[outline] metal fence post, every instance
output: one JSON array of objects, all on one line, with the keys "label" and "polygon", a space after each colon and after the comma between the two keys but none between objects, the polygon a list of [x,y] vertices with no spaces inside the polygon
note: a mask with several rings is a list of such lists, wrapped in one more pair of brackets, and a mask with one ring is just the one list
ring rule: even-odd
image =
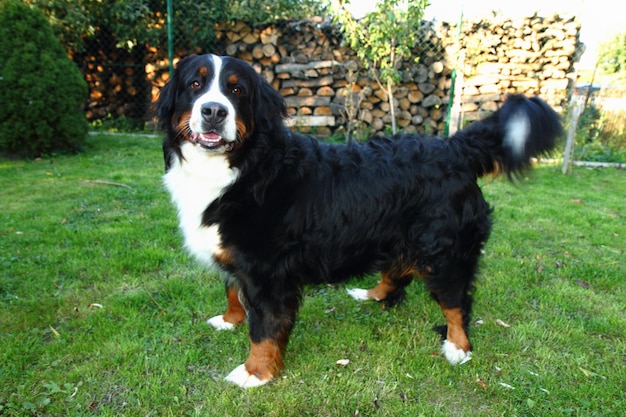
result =
[{"label": "metal fence post", "polygon": [[169,71],[170,77],[172,76],[174,71],[173,62],[173,54],[174,56],[173,49],[174,51],[173,42],[174,42],[173,35],[173,0],[167,0],[167,29],[168,47],[168,51]]}]

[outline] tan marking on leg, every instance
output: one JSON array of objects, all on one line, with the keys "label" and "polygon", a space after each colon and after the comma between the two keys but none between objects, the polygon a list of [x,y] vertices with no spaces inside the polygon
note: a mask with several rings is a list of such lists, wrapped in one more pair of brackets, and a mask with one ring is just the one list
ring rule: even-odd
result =
[{"label": "tan marking on leg", "polygon": [[246,312],[239,299],[238,289],[234,287],[229,287],[227,290],[227,298],[228,304],[227,309],[223,316],[223,320],[228,323],[235,325],[240,325],[245,321],[246,317]]},{"label": "tan marking on leg", "polygon": [[408,266],[404,266],[400,269],[393,269],[389,271],[381,272],[381,280],[377,286],[367,291],[368,298],[380,301],[385,300],[393,292],[398,289],[399,283],[405,280],[411,280],[414,275],[422,275],[419,271],[412,267]]},{"label": "tan marking on leg", "polygon": [[460,308],[453,308],[449,309],[441,305],[442,309],[447,321],[447,340],[455,344],[457,348],[461,349],[466,352],[471,351],[471,346],[468,338],[463,326],[463,316]]},{"label": "tan marking on leg", "polygon": [[386,299],[388,295],[397,289],[397,285],[393,281],[388,273],[384,272],[380,274],[382,278],[376,287],[368,290],[367,293],[368,298],[370,298],[379,301]]},{"label": "tan marking on leg", "polygon": [[277,342],[271,339],[267,339],[257,343],[251,341],[251,348],[249,356],[245,363],[245,367],[248,373],[255,376],[262,381],[268,380],[279,375],[280,371],[283,367],[282,357],[281,359],[282,350]]}]

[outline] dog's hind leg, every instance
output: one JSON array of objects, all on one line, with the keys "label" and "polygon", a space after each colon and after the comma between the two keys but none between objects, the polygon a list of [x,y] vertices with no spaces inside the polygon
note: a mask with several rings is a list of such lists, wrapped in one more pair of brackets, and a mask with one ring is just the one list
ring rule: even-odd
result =
[{"label": "dog's hind leg", "polygon": [[442,310],[446,318],[447,324],[446,333],[441,352],[452,365],[463,364],[471,359],[472,348],[467,333],[467,326],[465,325],[466,317],[462,308],[458,307],[449,308],[441,303]]},{"label": "dog's hind leg", "polygon": [[244,307],[241,303],[239,295],[239,290],[234,286],[227,284],[226,290],[228,306],[225,313],[211,318],[207,320],[207,323],[218,330],[231,330],[246,321],[246,312]]},{"label": "dog's hind leg", "polygon": [[404,288],[410,283],[414,274],[414,270],[404,271],[401,273],[390,271],[381,272],[381,280],[376,287],[367,290],[358,288],[350,289],[347,290],[350,296],[357,300],[367,300],[384,301],[390,304],[395,304],[403,299],[405,292]]},{"label": "dog's hind leg", "polygon": [[446,319],[446,326],[436,327],[444,339],[441,351],[442,355],[453,365],[465,363],[471,359],[472,347],[468,336],[468,332],[472,303],[471,292],[472,288],[473,274],[469,277],[457,268],[457,278],[463,277],[468,279],[457,281],[444,281],[439,277],[431,275],[425,281],[430,290],[433,297],[439,304]]}]

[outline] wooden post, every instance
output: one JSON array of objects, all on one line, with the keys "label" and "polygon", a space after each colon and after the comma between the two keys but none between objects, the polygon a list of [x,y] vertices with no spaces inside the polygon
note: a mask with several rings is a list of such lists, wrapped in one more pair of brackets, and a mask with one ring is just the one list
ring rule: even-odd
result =
[{"label": "wooden post", "polygon": [[563,174],[567,174],[570,166],[570,160],[572,152],[575,139],[575,134],[578,121],[581,111],[581,105],[580,100],[575,100],[573,103],[572,115],[571,117],[570,126],[567,137],[565,151],[564,151],[562,171]]}]

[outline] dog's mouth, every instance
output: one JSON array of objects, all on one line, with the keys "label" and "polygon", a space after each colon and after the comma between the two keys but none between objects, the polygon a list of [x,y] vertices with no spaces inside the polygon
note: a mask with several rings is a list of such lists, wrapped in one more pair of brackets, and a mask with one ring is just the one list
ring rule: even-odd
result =
[{"label": "dog's mouth", "polygon": [[234,146],[234,142],[230,142],[225,140],[222,136],[215,132],[209,132],[195,133],[196,132],[190,134],[190,141],[195,144],[205,149],[213,151],[224,149],[227,151],[231,151]]}]

